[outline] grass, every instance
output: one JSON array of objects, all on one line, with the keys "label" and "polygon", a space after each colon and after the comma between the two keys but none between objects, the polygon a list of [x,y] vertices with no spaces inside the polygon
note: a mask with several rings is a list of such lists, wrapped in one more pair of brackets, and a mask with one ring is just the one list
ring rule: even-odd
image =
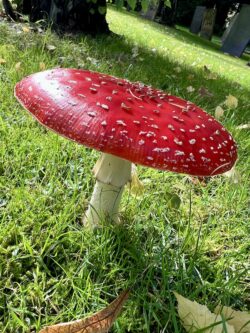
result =
[{"label": "grass", "polygon": [[[249,56],[238,59],[220,53],[217,41],[210,43],[190,34],[184,28],[171,29],[146,21],[133,15],[110,8],[107,14],[111,29],[117,36],[93,38],[86,36],[72,36],[58,37],[49,32],[40,35],[23,29],[18,25],[9,26],[5,23],[0,23],[0,57],[7,62],[0,65],[0,264],[0,332],[5,333],[21,333],[36,332],[44,325],[81,318],[102,308],[123,289],[132,286],[132,292],[122,314],[113,327],[113,332],[165,332],[178,333],[184,332],[177,314],[174,291],[207,305],[212,309],[219,303],[243,310],[249,310],[250,236],[248,201],[249,191],[249,138],[247,130],[236,128],[249,120],[250,68],[246,66]],[[119,226],[107,225],[93,234],[84,229],[80,222],[93,188],[92,168],[99,153],[77,145],[44,129],[27,114],[13,97],[13,87],[22,77],[42,69],[44,63],[47,69],[59,66],[91,69],[134,80],[138,80],[191,100],[213,114],[216,107],[230,94],[238,98],[239,106],[235,109],[226,109],[222,121],[225,127],[231,131],[239,146],[239,159],[236,168],[241,177],[237,183],[222,176],[211,178],[205,185],[192,183],[188,176],[159,171],[151,169],[139,168],[140,179],[145,183],[145,191],[142,197],[135,197],[127,190],[123,199],[121,212],[123,224]],[[170,195],[177,195],[182,200],[179,209],[169,202]],[[197,91],[204,86],[214,97],[201,96]],[[212,72],[213,80],[209,78],[205,66]],[[186,90],[189,85],[196,90],[191,93]],[[50,51],[47,45],[54,45],[56,50]]]}]

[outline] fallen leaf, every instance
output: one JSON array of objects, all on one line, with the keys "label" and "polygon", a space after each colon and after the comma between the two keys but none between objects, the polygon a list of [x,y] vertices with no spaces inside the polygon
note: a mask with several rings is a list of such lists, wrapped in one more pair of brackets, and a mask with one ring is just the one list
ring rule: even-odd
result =
[{"label": "fallen leaf", "polygon": [[39,64],[39,68],[41,72],[42,71],[46,69],[46,66],[44,62],[40,62]]},{"label": "fallen leaf", "polygon": [[180,205],[181,205],[181,201],[180,197],[176,194],[175,193],[165,192],[166,203],[168,207],[168,208],[173,209],[179,209]]},{"label": "fallen leaf", "polygon": [[211,73],[211,71],[205,64],[203,67],[204,72],[207,73]]},{"label": "fallen leaf", "polygon": [[21,62],[19,62],[15,64],[15,69],[16,71],[20,71],[21,69]]},{"label": "fallen leaf", "polygon": [[189,74],[187,77],[189,81],[190,80],[194,79],[195,76],[193,74]]},{"label": "fallen leaf", "polygon": [[181,67],[178,66],[174,68],[174,70],[176,73],[180,73],[181,71]]},{"label": "fallen leaf", "polygon": [[197,330],[202,330],[203,333],[220,333],[225,332],[225,327],[227,333],[235,333],[234,327],[225,322],[221,315],[217,315],[210,312],[210,311],[207,307],[196,302],[193,302],[175,292],[176,297],[178,302],[178,313],[183,325],[187,332],[197,332]]},{"label": "fallen leaf", "polygon": [[250,129],[250,123],[246,124],[242,124],[236,127],[236,129]]},{"label": "fallen leaf", "polygon": [[225,99],[224,104],[225,105],[229,108],[237,108],[238,104],[238,99],[234,96],[230,94],[226,97],[226,101]]},{"label": "fallen leaf", "polygon": [[188,179],[195,185],[200,185],[204,187],[206,186],[208,181],[209,181],[209,178],[208,177],[196,176],[188,176]]},{"label": "fallen leaf", "polygon": [[107,307],[100,311],[94,314],[90,317],[78,320],[65,323],[61,323],[56,325],[49,326],[42,329],[39,333],[105,333],[109,330],[113,323],[120,313],[124,304],[127,299],[129,295],[129,290],[125,290],[111,303]]},{"label": "fallen leaf", "polygon": [[232,168],[228,171],[224,173],[223,172],[223,176],[228,177],[234,184],[238,184],[240,181],[240,175],[238,171],[237,171],[235,167]]},{"label": "fallen leaf", "polygon": [[244,311],[237,311],[232,309],[232,308],[226,306],[220,307],[222,306],[217,306],[214,311],[217,314],[222,314],[226,320],[229,320],[227,322],[235,328],[235,332],[238,333],[250,333],[250,314]]},{"label": "fallen leaf", "polygon": [[199,92],[200,96],[205,97],[211,97],[213,96],[213,92],[212,94],[208,89],[204,87],[200,87],[198,91],[198,94]]},{"label": "fallen leaf", "polygon": [[52,50],[53,52],[56,48],[57,47],[51,44],[46,44],[46,48],[47,50],[52,52]]},{"label": "fallen leaf", "polygon": [[7,63],[6,62],[6,60],[2,58],[0,58],[0,65],[3,64]]},{"label": "fallen leaf", "polygon": [[26,26],[22,26],[22,29],[24,33],[29,33],[30,32],[30,28]]},{"label": "fallen leaf", "polygon": [[186,91],[190,93],[195,91],[195,88],[191,86],[188,86],[186,89],[188,90]]},{"label": "fallen leaf", "polygon": [[223,113],[224,115],[224,110],[221,106],[217,106],[215,110],[215,117],[218,121],[221,117],[222,119]]},{"label": "fallen leaf", "polygon": [[132,174],[130,185],[130,188],[131,194],[137,197],[139,197],[143,194],[144,188],[144,187],[143,183],[139,180],[137,172],[137,168],[135,164],[132,164],[132,170],[131,174]]},{"label": "fallen leaf", "polygon": [[139,54],[139,50],[137,46],[136,45],[133,49],[132,47],[132,58],[136,58]]},{"label": "fallen leaf", "polygon": [[219,77],[218,76],[216,73],[210,72],[211,73],[207,73],[205,76],[206,79],[211,80],[215,80]]}]

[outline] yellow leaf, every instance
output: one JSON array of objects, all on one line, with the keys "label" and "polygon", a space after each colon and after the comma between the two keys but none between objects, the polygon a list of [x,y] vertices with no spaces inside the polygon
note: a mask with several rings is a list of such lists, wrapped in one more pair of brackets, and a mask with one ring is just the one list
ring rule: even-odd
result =
[{"label": "yellow leaf", "polygon": [[229,178],[234,184],[238,184],[240,181],[240,176],[239,172],[234,168],[236,167],[232,167],[231,170],[227,171],[228,172],[223,173],[224,176]]},{"label": "yellow leaf", "polygon": [[42,71],[46,69],[46,66],[44,62],[40,62],[39,65],[39,69]]},{"label": "yellow leaf", "polygon": [[125,290],[111,303],[107,307],[91,316],[87,318],[60,324],[49,326],[43,329],[38,333],[106,333],[110,328],[117,317],[120,313],[124,304],[127,299],[129,295],[129,291]]},{"label": "yellow leaf", "polygon": [[236,333],[250,333],[250,314],[244,311],[236,311],[229,307],[223,306],[224,307],[218,306],[217,306],[214,311],[217,314],[223,314],[223,315],[227,320],[228,318],[228,323],[233,326],[234,326],[235,330]]},{"label": "yellow leaf", "polygon": [[21,67],[21,62],[19,62],[15,64],[15,69],[16,71],[20,71]]},{"label": "yellow leaf", "polygon": [[223,322],[221,315],[216,315],[210,312],[207,307],[196,302],[193,302],[187,299],[175,292],[176,297],[178,302],[178,313],[183,325],[187,332],[197,332],[197,330],[202,330],[203,333],[220,333],[225,332],[224,327],[226,327],[228,333],[236,333],[233,327],[225,322]]},{"label": "yellow leaf", "polygon": [[178,66],[174,68],[174,70],[176,73],[180,73],[181,71],[181,67]]},{"label": "yellow leaf", "polygon": [[2,58],[0,58],[0,65],[3,64],[7,63],[6,62],[6,60]]},{"label": "yellow leaf", "polygon": [[230,94],[226,97],[226,101],[225,99],[224,104],[225,105],[229,108],[237,108],[238,104],[238,99],[234,96]]},{"label": "yellow leaf", "polygon": [[191,86],[189,86],[186,88],[188,93],[189,91],[190,93],[195,91],[195,88]]},{"label": "yellow leaf", "polygon": [[250,129],[250,123],[246,123],[248,124],[242,124],[236,127],[236,129]]},{"label": "yellow leaf", "polygon": [[224,110],[221,106],[217,106],[215,110],[215,117],[218,121],[221,117],[222,119],[223,113],[224,115]]},{"label": "yellow leaf", "polygon": [[132,195],[136,196],[137,197],[141,196],[144,190],[144,186],[142,182],[139,180],[137,172],[137,168],[135,164],[132,164],[132,175],[130,184],[130,188]]},{"label": "yellow leaf", "polygon": [[29,33],[30,31],[29,27],[25,26],[22,26],[22,29],[24,33]]}]

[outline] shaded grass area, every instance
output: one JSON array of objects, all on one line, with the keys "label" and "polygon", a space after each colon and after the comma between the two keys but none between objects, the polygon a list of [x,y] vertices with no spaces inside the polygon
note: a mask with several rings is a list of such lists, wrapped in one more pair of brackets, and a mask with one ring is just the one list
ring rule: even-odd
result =
[{"label": "shaded grass area", "polygon": [[[40,35],[31,32],[24,32],[19,25],[10,27],[0,23],[0,58],[7,61],[0,66],[0,243],[0,332],[34,332],[44,325],[80,318],[103,307],[116,296],[121,289],[132,286],[132,293],[123,313],[114,326],[113,332],[183,332],[175,307],[174,290],[190,298],[209,305],[211,309],[220,303],[244,310],[250,307],[249,264],[250,238],[248,202],[249,188],[249,136],[247,130],[239,130],[236,126],[249,121],[250,71],[246,64],[249,57],[237,59],[221,54],[218,50],[218,45],[203,41],[185,31],[169,29],[133,16],[110,8],[108,15],[111,29],[116,35],[94,39],[84,36],[67,36],[60,38],[48,32]],[[146,83],[165,90],[194,102],[213,114],[216,106],[222,104],[228,94],[236,96],[239,101],[238,109],[226,109],[222,122],[231,131],[239,146],[239,159],[237,167],[241,177],[236,185],[230,179],[220,176],[210,179],[205,186],[193,184],[188,176],[139,168],[140,178],[145,184],[145,191],[142,197],[134,197],[126,190],[121,211],[123,226],[112,226],[106,221],[104,228],[92,234],[83,228],[80,221],[93,188],[91,170],[99,153],[70,142],[42,128],[18,105],[13,96],[13,89],[16,82],[26,75],[40,70],[45,65],[47,69],[58,66],[86,68]],[[169,201],[170,194],[177,194],[182,201],[178,210]],[[212,97],[201,96],[197,91],[203,86],[212,93]],[[209,79],[205,66],[216,75],[216,79]],[[191,85],[196,90],[191,93],[186,90]],[[49,51],[49,45],[55,46],[54,51]]]}]

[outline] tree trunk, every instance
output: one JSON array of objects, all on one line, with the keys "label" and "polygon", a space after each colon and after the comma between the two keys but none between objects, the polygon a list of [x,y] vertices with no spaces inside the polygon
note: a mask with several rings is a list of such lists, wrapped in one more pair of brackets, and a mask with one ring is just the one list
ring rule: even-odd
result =
[{"label": "tree trunk", "polygon": [[12,6],[9,0],[3,0],[2,2],[4,10],[7,16],[11,18],[11,19],[15,21],[17,18],[17,17],[14,11],[13,10]]},{"label": "tree trunk", "polygon": [[107,8],[105,0],[98,0],[94,1],[84,0],[31,0],[31,5],[30,20],[33,22],[44,19],[50,23],[52,27],[58,30],[63,31],[85,32],[94,35],[101,33],[110,33],[106,19],[106,10]]}]

